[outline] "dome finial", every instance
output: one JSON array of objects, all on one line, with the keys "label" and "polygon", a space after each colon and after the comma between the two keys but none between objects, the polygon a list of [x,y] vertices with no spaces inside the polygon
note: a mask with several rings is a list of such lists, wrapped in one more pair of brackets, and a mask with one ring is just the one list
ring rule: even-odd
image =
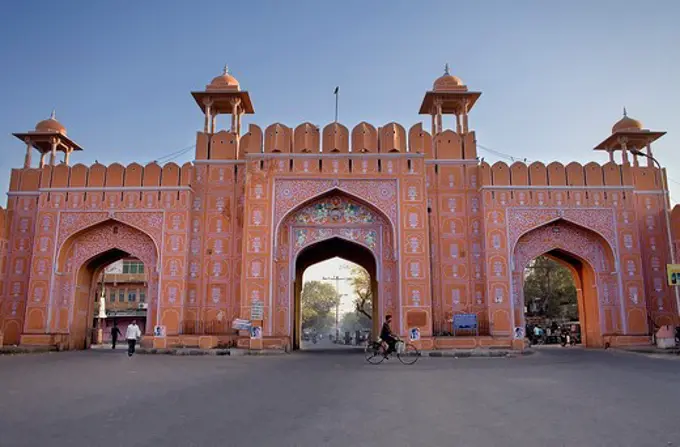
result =
[{"label": "dome finial", "polygon": [[227,64],[225,64],[223,70],[223,74],[225,75],[229,73],[229,69]]},{"label": "dome finial", "polygon": [[50,114],[50,119],[55,120],[56,120],[56,109],[52,109],[51,116]]},{"label": "dome finial", "polygon": [[448,62],[445,65],[445,69],[444,74],[446,75],[450,75],[449,65]]},{"label": "dome finial", "polygon": [[625,105],[623,108],[623,116],[626,117],[627,117],[627,111]]}]

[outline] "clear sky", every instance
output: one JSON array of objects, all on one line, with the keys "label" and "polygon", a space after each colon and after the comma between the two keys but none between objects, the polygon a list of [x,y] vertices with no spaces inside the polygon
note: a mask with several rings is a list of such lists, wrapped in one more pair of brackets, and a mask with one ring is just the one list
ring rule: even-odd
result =
[{"label": "clear sky", "polygon": [[[333,119],[333,87],[340,85],[340,120],[350,127],[363,120],[379,125],[395,120],[408,127],[424,118],[417,114],[421,99],[448,61],[452,72],[483,95],[470,116],[480,144],[520,158],[546,161],[606,161],[606,156],[590,149],[610,133],[611,125],[620,118],[623,105],[649,128],[669,131],[656,145],[656,153],[675,181],[680,181],[680,2],[676,0],[646,2],[617,0],[533,1],[315,1],[170,2],[166,1],[60,2],[4,2],[0,8],[0,145],[0,188],[6,191],[9,169],[23,165],[24,145],[9,133],[28,130],[56,108],[58,118],[86,151],[73,155],[74,162],[148,162],[195,143],[195,132],[202,128],[202,115],[188,92],[203,88],[227,63],[252,98],[257,114],[247,120],[265,126],[278,120],[293,127],[304,120],[322,126]],[[192,152],[177,158],[178,163],[192,160]],[[680,196],[680,183],[672,183],[676,199]],[[490,161],[498,158],[481,152]]]}]

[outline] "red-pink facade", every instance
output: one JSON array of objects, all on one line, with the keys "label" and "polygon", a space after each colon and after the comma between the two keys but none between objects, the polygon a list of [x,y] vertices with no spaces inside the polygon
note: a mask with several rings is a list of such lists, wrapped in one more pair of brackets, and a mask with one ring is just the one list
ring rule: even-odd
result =
[{"label": "red-pink facade", "polygon": [[[12,170],[7,208],[0,211],[0,326],[5,344],[46,345],[80,348],[90,344],[96,275],[107,264],[128,255],[144,261],[149,273],[147,334],[156,346],[216,346],[227,342],[254,349],[293,347],[298,287],[295,283],[299,256],[329,239],[370,258],[375,270],[377,316],[394,315],[396,329],[404,336],[417,327],[422,348],[520,346],[515,329],[524,326],[523,271],[532,259],[545,253],[563,262],[574,274],[579,296],[579,307],[587,345],[648,343],[651,326],[678,323],[676,292],[667,285],[665,265],[671,263],[666,215],[669,211],[662,175],[637,150],[651,156],[651,143],[664,133],[646,131],[639,122],[625,117],[615,125],[610,137],[597,147],[610,153],[609,163],[488,164],[478,159],[475,132],[469,129],[468,114],[480,95],[446,72],[426,94],[420,112],[432,116],[431,133],[418,124],[407,130],[395,122],[377,127],[363,122],[351,130],[336,122],[321,128],[307,122],[292,129],[280,123],[241,131],[242,115],[255,113],[249,95],[227,71],[193,95],[205,116],[204,129],[197,134],[195,161],[182,165],[69,165],[69,155],[80,148],[53,117],[32,131],[16,135],[27,144],[25,167]],[[262,308],[262,340],[230,329],[232,319],[251,319],[254,307]],[[452,317],[462,313],[478,315],[479,335],[450,335]],[[231,115],[230,130],[217,130],[216,116]],[[443,129],[443,115],[455,117],[455,129]],[[676,245],[680,236],[680,213],[673,220]],[[166,337],[152,337],[153,326],[164,326]],[[42,154],[37,168],[30,154],[36,149]],[[64,152],[64,162],[58,165],[57,152]]]}]

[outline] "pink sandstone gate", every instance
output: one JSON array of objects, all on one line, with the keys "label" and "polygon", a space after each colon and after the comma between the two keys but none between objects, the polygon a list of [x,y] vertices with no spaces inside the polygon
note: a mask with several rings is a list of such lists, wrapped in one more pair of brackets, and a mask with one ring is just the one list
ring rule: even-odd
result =
[{"label": "pink sandstone gate", "polygon": [[[395,314],[402,337],[413,327],[421,330],[420,347],[522,346],[522,341],[513,339],[514,328],[523,323],[520,271],[541,250],[568,264],[580,284],[590,345],[648,343],[651,326],[678,322],[677,292],[666,283],[664,268],[670,262],[669,243],[679,244],[680,213],[674,212],[674,236],[664,217],[670,206],[664,183],[665,174],[630,149],[652,155],[651,144],[663,135],[626,116],[617,121],[608,137],[595,147],[610,159],[602,164],[486,163],[478,157],[476,132],[469,127],[469,113],[481,96],[447,71],[425,94],[419,111],[433,120],[429,133],[421,122],[407,129],[393,121],[377,127],[362,121],[351,130],[337,122],[320,127],[307,122],[291,128],[277,122],[263,129],[252,123],[243,133],[242,117],[255,112],[250,96],[228,72],[216,77],[204,90],[191,93],[205,118],[203,130],[197,133],[195,159],[186,164],[70,165],[71,156],[82,151],[55,117],[39,122],[34,130],[15,134],[26,146],[25,166],[12,170],[7,210],[0,209],[0,327],[6,344],[49,345],[66,333],[84,333],[70,306],[84,314],[89,278],[104,261],[144,246],[145,262],[154,265],[153,297],[148,326],[165,325],[168,337],[146,339],[159,347],[184,345],[208,347],[235,341],[252,349],[290,345],[292,332],[296,262],[329,241],[341,241],[374,259],[381,312]],[[305,206],[334,197],[368,210],[374,221],[320,227],[295,220]],[[100,246],[67,267],[69,238],[111,230],[116,221],[139,240],[135,247]],[[264,340],[251,340],[247,333],[187,333],[186,328],[249,318],[254,302],[264,303]],[[450,337],[452,316],[462,313],[477,315],[482,331],[479,337]],[[603,254],[579,252],[569,240],[578,236]],[[219,131],[217,117],[231,115],[231,127]],[[555,245],[539,244],[550,227]],[[446,116],[451,117],[451,130],[443,127]],[[306,238],[296,249],[296,233]],[[70,346],[80,345],[83,337],[79,334]]]}]

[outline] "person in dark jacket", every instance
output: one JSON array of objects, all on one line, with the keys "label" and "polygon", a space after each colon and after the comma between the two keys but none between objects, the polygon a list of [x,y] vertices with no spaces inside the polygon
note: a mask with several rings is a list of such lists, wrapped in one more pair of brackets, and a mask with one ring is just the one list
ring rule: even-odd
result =
[{"label": "person in dark jacket", "polygon": [[112,349],[115,349],[118,337],[123,335],[122,334],[115,322],[111,329]]},{"label": "person in dark jacket", "polygon": [[386,356],[395,351],[395,346],[398,340],[393,333],[390,326],[392,318],[392,315],[386,315],[384,323],[381,330],[380,337],[388,346],[388,349],[385,354]]}]

